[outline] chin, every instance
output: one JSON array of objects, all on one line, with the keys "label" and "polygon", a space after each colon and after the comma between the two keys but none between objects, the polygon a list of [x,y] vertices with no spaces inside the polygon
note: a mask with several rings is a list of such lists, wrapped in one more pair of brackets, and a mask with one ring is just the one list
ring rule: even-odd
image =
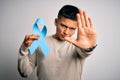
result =
[{"label": "chin", "polygon": [[62,37],[58,38],[62,41],[66,41],[65,38]]}]

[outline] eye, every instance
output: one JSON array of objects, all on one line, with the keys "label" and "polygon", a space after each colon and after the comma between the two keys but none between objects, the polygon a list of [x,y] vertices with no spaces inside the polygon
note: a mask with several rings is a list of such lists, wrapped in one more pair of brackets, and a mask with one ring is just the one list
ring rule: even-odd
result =
[{"label": "eye", "polygon": [[77,29],[75,28],[70,28],[70,30],[74,30],[73,31]]},{"label": "eye", "polygon": [[61,23],[60,25],[64,28],[67,28],[67,26]]}]

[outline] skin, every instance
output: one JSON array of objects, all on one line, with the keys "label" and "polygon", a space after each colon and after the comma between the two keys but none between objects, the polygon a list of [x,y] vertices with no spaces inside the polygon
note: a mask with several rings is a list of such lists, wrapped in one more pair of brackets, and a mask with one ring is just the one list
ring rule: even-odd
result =
[{"label": "skin", "polygon": [[[80,12],[76,15],[77,17],[77,21],[72,20],[67,18],[62,17],[62,18],[58,20],[59,19],[55,19],[55,22],[54,22],[56,26],[56,33],[53,37],[57,38],[58,39],[63,41],[67,41],[73,44],[78,47],[83,49],[87,49],[93,47],[95,44],[96,46],[96,32],[92,23],[92,21],[90,17],[89,17],[85,11],[81,10],[78,11]],[[32,34],[30,35],[26,35],[23,44],[24,42],[25,47],[29,47],[32,43],[33,41],[38,39],[39,37],[38,35]],[[72,39],[71,36],[75,33],[76,29],[78,29],[77,36],[77,38],[76,39]]]},{"label": "skin", "polygon": [[64,41],[66,40],[65,37],[70,37],[74,34],[77,27],[77,21],[74,21],[67,18],[62,17],[60,20],[56,19],[55,18],[56,31],[56,35],[55,33],[54,37]]}]

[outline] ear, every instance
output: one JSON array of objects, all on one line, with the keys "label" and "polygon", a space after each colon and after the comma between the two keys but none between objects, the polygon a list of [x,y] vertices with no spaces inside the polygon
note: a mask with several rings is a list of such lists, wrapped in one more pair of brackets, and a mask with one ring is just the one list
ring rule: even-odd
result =
[{"label": "ear", "polygon": [[57,28],[58,23],[58,19],[56,17],[54,23]]}]

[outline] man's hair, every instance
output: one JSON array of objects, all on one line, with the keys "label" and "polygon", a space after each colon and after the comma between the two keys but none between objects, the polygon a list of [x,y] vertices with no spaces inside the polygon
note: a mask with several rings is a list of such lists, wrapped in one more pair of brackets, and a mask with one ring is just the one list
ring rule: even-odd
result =
[{"label": "man's hair", "polygon": [[79,9],[77,7],[70,5],[66,5],[62,7],[59,11],[58,15],[58,19],[61,19],[63,17],[73,20],[77,21],[75,20],[77,20],[76,14],[79,13]]}]

